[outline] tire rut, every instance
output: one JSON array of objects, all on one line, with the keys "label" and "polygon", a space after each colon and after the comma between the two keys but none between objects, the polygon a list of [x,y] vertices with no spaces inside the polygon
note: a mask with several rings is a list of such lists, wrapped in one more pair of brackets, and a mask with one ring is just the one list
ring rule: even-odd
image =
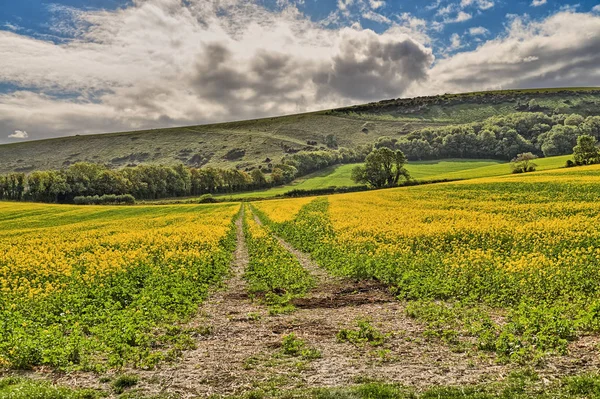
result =
[{"label": "tire rut", "polygon": [[[300,265],[312,275],[317,280],[317,285],[307,296],[300,298],[296,298],[292,302],[296,307],[305,309],[328,308],[341,308],[347,306],[353,306],[370,303],[371,304],[392,302],[396,301],[395,297],[390,294],[388,287],[374,280],[359,280],[343,277],[333,276],[315,263],[309,255],[297,249],[280,237],[271,232],[281,245],[299,261]],[[253,212],[253,216],[256,223],[262,226],[263,224],[259,217]]]}]

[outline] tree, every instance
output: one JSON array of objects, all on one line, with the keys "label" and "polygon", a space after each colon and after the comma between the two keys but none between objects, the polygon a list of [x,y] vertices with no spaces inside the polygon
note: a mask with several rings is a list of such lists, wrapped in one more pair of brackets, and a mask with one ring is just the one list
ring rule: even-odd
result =
[{"label": "tree", "polygon": [[383,137],[379,137],[377,141],[375,142],[374,146],[376,149],[383,148],[383,147],[388,148],[392,150],[396,150],[397,148],[396,146],[398,141],[397,139],[389,137],[390,136],[381,136]]},{"label": "tree", "polygon": [[569,154],[576,142],[579,130],[575,127],[571,126],[555,125],[549,132],[542,134],[539,138],[538,142],[541,146],[541,150],[545,156],[552,156]]},{"label": "tree", "polygon": [[572,114],[565,118],[564,123],[565,126],[574,126],[576,127],[580,125],[585,121],[584,117],[578,114]]},{"label": "tree", "polygon": [[596,139],[600,139],[600,116],[589,116],[585,121],[582,127],[581,126],[582,130],[585,134],[593,135]]},{"label": "tree", "polygon": [[271,181],[274,185],[279,186],[277,185],[282,185],[286,182],[285,181],[284,175],[282,170],[278,168],[274,168],[271,174]]},{"label": "tree", "polygon": [[368,155],[364,166],[358,166],[353,169],[352,173],[352,177],[355,182],[369,185],[373,187],[389,187],[397,185],[402,175],[407,179],[409,178],[409,173],[404,167],[407,161],[403,152],[399,150],[393,151],[386,147],[382,147],[373,151]]},{"label": "tree", "polygon": [[254,188],[262,188],[266,186],[267,184],[267,180],[263,172],[259,169],[253,169],[250,174]]},{"label": "tree", "polygon": [[517,155],[511,162],[512,173],[523,173],[532,172],[536,170],[537,165],[532,161],[538,158],[538,157],[530,152],[522,153]]},{"label": "tree", "polygon": [[577,145],[573,148],[573,152],[575,163],[579,165],[588,165],[593,164],[600,163],[600,152],[597,146],[597,142],[595,137],[588,135],[582,135],[577,138]]},{"label": "tree", "polygon": [[282,163],[283,164],[278,164],[274,165],[272,175],[277,174],[277,178],[272,177],[272,181],[278,185],[291,182],[298,174],[297,168],[291,165],[286,164]]},{"label": "tree", "polygon": [[332,149],[337,148],[338,144],[336,135],[330,134],[326,136],[324,142],[327,147]]}]

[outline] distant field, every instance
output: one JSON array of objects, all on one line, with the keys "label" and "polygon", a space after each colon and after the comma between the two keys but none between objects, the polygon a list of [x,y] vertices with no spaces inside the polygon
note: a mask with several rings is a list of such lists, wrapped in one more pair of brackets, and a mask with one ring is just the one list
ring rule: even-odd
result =
[{"label": "distant field", "polygon": [[[417,180],[457,180],[499,176],[512,174],[508,163],[496,160],[447,159],[447,160],[424,161],[412,162],[407,165],[411,177]],[[309,190],[322,189],[330,187],[352,187],[358,185],[351,180],[351,171],[357,164],[349,164],[347,165],[336,165],[306,176],[288,185],[269,189],[231,195],[227,194],[217,195],[218,198],[227,199],[268,198],[283,194],[292,190]],[[540,171],[561,168],[565,166],[566,161],[572,157],[571,155],[537,159],[535,162],[538,166],[537,170]]]},{"label": "distant field", "polygon": [[[438,179],[446,179],[450,180],[461,179],[469,179],[507,175],[511,175],[511,170],[508,164],[504,163],[505,164],[488,165],[475,168],[444,172],[437,175],[428,176],[431,180]],[[541,171],[561,168],[565,166],[567,160],[572,159],[572,155],[568,155],[562,156],[536,159],[535,162],[537,165],[537,171]]]}]

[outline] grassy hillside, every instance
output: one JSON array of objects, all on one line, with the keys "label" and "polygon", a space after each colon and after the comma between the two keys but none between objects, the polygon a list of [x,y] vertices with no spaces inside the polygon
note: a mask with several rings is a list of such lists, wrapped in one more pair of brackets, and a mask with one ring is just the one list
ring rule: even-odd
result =
[{"label": "grassy hillside", "polygon": [[385,101],[335,110],[288,116],[219,124],[160,129],[132,132],[86,135],[0,145],[0,172],[21,171],[27,172],[36,169],[58,169],[79,161],[102,163],[117,168],[145,163],[168,164],[183,163],[192,166],[208,165],[249,170],[297,151],[324,148],[324,137],[330,134],[336,135],[339,146],[352,147],[373,142],[380,136],[399,137],[422,127],[479,121],[494,115],[502,115],[516,112],[579,113],[585,116],[600,114],[600,89],[575,88],[571,89],[523,90],[460,94]]}]

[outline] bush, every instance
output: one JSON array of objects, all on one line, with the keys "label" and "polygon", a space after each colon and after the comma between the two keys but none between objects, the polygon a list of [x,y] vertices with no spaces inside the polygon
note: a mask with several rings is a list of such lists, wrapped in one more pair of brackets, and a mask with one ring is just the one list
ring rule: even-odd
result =
[{"label": "bush", "polygon": [[511,162],[512,173],[514,174],[532,172],[536,170],[537,165],[532,161],[538,158],[538,157],[530,152],[526,153],[518,154],[516,158],[514,158]]},{"label": "bush", "polygon": [[73,203],[79,205],[131,205],[135,204],[135,198],[130,194],[119,195],[109,194],[110,195],[97,196],[99,195],[91,196],[78,196],[74,198]]},{"label": "bush", "polygon": [[203,195],[199,198],[198,203],[204,204],[205,203],[217,203],[218,201],[210,194],[206,194],[204,195]]}]

